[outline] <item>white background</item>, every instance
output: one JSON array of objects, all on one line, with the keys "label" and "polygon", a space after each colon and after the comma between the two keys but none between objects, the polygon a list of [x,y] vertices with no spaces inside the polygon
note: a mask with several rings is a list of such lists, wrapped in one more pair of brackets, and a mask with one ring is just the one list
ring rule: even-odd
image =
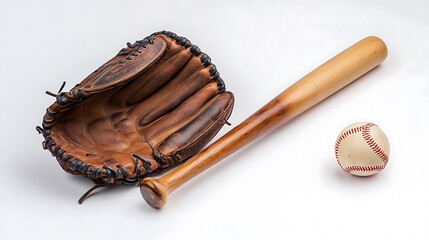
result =
[{"label": "white background", "polygon": [[[1,145],[0,239],[7,239],[314,239],[429,239],[429,170],[428,151],[429,55],[429,5],[427,1],[188,1],[83,1],[38,1],[0,0],[0,63]],[[81,206],[76,201],[92,184],[88,179],[64,173],[53,157],[41,148],[42,137],[36,133],[35,126],[40,125],[45,109],[54,99],[44,94],[45,90],[56,91],[64,80],[68,81],[67,90],[115,54],[129,41],[133,42],[163,28],[188,38],[211,56],[230,90],[236,95],[235,109],[229,121],[235,126],[296,80],[334,55],[365,36],[377,35],[387,43],[390,54],[382,66],[291,122],[243,149],[194,179],[171,195],[165,208],[156,211],[145,204],[137,187],[119,186],[97,192]],[[378,124],[389,137],[391,148],[390,162],[383,172],[371,178],[350,177],[337,166],[333,151],[335,139],[344,126],[356,121],[370,121]],[[225,127],[220,134],[231,128]]]}]

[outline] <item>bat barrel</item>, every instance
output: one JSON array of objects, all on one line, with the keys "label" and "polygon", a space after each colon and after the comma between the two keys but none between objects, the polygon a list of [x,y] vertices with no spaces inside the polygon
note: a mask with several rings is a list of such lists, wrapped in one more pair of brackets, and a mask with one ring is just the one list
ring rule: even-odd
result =
[{"label": "bat barrel", "polygon": [[384,42],[378,37],[371,36],[363,39],[353,45],[332,58],[296,82],[277,97],[280,102],[289,103],[288,109],[292,109],[288,116],[292,118],[308,109],[331,95],[349,84],[376,67],[386,59],[388,51]]},{"label": "bat barrel", "polygon": [[168,195],[183,184],[210,167],[256,139],[288,121],[323,100],[379,65],[387,56],[387,48],[384,42],[376,37],[367,37],[356,43],[323,64],[299,80],[245,120],[209,146],[170,172],[159,178],[146,178],[141,181],[140,188],[143,197],[149,205],[155,208],[160,208],[166,203]]}]

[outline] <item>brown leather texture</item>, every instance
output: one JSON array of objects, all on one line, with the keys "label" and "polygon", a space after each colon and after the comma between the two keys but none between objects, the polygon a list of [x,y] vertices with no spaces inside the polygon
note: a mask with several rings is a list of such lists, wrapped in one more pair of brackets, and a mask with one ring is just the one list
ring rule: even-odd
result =
[{"label": "brown leather texture", "polygon": [[45,139],[43,143],[44,148],[50,151],[65,171],[74,174],[81,174],[94,180],[97,184],[136,183],[146,174],[158,169],[163,169],[186,160],[199,151],[209,142],[227,121],[233,109],[234,98],[232,93],[225,90],[225,85],[211,59],[195,45],[185,38],[167,31],[155,33],[120,50],[118,54],[87,77],[68,92],[62,92],[56,95],[56,101],[48,107],[41,127],[37,128]]}]

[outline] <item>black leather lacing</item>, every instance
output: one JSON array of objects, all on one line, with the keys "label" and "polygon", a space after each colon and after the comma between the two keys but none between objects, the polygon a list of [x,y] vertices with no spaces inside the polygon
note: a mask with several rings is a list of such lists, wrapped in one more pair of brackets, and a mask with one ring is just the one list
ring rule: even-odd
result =
[{"label": "black leather lacing", "polygon": [[147,173],[149,173],[153,171],[151,167],[151,162],[144,158],[139,155],[135,154],[133,154],[133,158],[134,157],[137,159],[136,166],[139,170],[140,168],[138,162],[139,161],[141,161],[143,166],[145,169]]},{"label": "black leather lacing", "polygon": [[66,81],[63,81],[63,82],[57,93],[59,94],[55,94],[49,91],[45,91],[46,94],[54,97],[57,97],[61,92],[64,88],[66,84]]},{"label": "black leather lacing", "polygon": [[174,33],[167,31],[163,31],[154,33],[153,35],[163,34],[174,40],[179,44],[186,48],[191,47],[190,51],[194,56],[198,57],[201,55],[200,59],[204,66],[207,67],[212,66],[209,71],[210,75],[215,82],[216,80],[218,87],[218,92],[221,93],[225,91],[226,89],[224,81],[220,78],[220,75],[216,67],[211,61],[211,59],[207,54],[203,53],[197,45],[192,45],[192,44],[189,40],[184,37],[181,37]]},{"label": "black leather lacing", "polygon": [[[141,40],[139,40],[132,44],[129,42],[126,43],[126,44],[129,49],[134,49],[133,51],[129,52],[129,50],[125,48],[123,48],[118,52],[117,56],[122,56],[129,55],[124,59],[128,60],[132,60],[132,57],[138,56],[138,54],[142,53],[141,47],[142,48],[146,48],[148,44],[153,44],[154,42],[153,35],[151,35]],[[120,64],[124,63],[123,60],[120,60]]]},{"label": "black leather lacing", "polygon": [[161,153],[157,154],[153,154],[153,156],[155,160],[159,165],[160,166],[164,166],[168,164],[168,163],[163,154]]},{"label": "black leather lacing", "polygon": [[103,166],[103,169],[105,169],[106,175],[106,182],[108,183],[112,183],[113,181],[111,180],[117,179],[117,172],[112,168],[108,166]]},{"label": "black leather lacing", "polygon": [[[66,84],[66,83],[64,80],[63,82],[57,93],[58,94],[55,94],[49,91],[45,91],[45,92],[47,95],[55,97],[58,104],[63,105],[63,106],[68,104],[72,101],[65,97],[66,92],[62,92]],[[71,93],[76,100],[81,100],[86,98],[86,97],[82,89],[77,89],[79,90],[73,91]],[[47,114],[53,117],[54,113],[52,113],[47,110]],[[80,84],[75,85],[78,86],[80,86]]]},{"label": "black leather lacing", "polygon": [[88,197],[88,195],[94,191],[95,190],[102,187],[106,187],[110,185],[107,184],[97,184],[91,188],[86,192],[82,195],[78,201],[79,204],[82,204],[84,200]]}]

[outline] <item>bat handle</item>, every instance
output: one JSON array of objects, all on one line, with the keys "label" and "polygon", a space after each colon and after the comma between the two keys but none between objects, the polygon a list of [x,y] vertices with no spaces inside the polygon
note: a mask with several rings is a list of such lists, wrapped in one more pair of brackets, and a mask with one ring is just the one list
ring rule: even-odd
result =
[{"label": "bat handle", "polygon": [[332,58],[299,80],[245,120],[209,146],[198,153],[181,165],[159,178],[145,178],[140,183],[141,194],[148,204],[155,208],[160,208],[166,203],[168,195],[187,181],[256,139],[300,114],[349,84],[377,66],[387,57],[387,48],[384,42],[376,37],[366,37]]}]

